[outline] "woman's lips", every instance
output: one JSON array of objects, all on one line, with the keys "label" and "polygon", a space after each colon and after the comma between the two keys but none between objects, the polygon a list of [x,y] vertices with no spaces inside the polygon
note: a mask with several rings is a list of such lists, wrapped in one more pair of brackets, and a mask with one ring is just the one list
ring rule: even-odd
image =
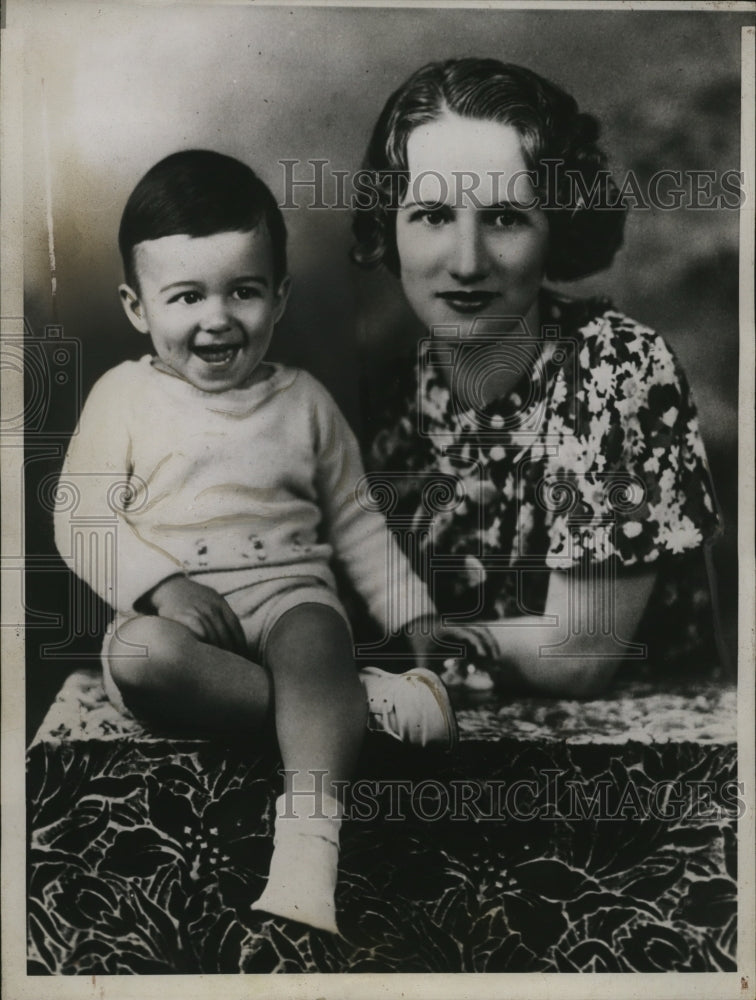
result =
[{"label": "woman's lips", "polygon": [[494,300],[499,297],[499,293],[482,290],[468,291],[455,290],[436,293],[436,297],[441,299],[453,310],[460,313],[476,313],[488,306]]}]

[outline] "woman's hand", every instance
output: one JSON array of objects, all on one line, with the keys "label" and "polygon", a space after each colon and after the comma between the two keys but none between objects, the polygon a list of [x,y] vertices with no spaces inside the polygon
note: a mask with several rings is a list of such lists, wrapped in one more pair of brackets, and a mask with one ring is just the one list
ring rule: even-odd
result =
[{"label": "woman's hand", "polygon": [[[411,648],[418,666],[434,669],[438,673],[442,673],[445,666],[445,661],[455,658],[473,662],[478,666],[485,668],[497,655],[497,647],[487,628],[483,625],[455,626],[443,626],[439,618],[420,618],[405,625],[405,636]],[[449,647],[462,647],[462,652],[458,654]]]},{"label": "woman's hand", "polygon": [[499,651],[489,629],[482,624],[442,626],[437,637],[447,643],[462,644],[464,651],[461,658],[475,663],[476,666],[486,668],[500,656]]},{"label": "woman's hand", "polygon": [[185,626],[203,642],[246,656],[247,644],[239,619],[223,597],[214,590],[184,576],[178,575],[165,579],[147,595],[145,600],[158,616],[172,620]]}]

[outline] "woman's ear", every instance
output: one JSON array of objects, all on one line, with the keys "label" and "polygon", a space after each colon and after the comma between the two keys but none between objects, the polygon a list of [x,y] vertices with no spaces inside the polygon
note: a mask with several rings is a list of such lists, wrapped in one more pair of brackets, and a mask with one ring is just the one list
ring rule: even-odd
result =
[{"label": "woman's ear", "polygon": [[136,330],[141,333],[148,334],[149,330],[140,297],[129,285],[124,283],[119,286],[119,294],[122,306],[127,317]]},{"label": "woman's ear", "polygon": [[278,323],[285,311],[291,286],[291,279],[288,275],[283,278],[274,294],[274,323]]}]

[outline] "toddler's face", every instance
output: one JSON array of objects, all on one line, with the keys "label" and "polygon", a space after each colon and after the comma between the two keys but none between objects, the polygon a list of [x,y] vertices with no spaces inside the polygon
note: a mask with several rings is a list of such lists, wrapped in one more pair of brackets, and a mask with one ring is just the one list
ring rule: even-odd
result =
[{"label": "toddler's face", "polygon": [[288,277],[276,286],[273,278],[271,241],[267,228],[263,223],[249,232],[223,232],[204,237],[173,235],[137,244],[134,257],[139,286],[138,292],[123,284],[119,290],[128,318],[137,329],[150,335],[161,365],[203,391],[220,392],[255,383],[265,376],[263,361],[271,340],[273,330],[285,307],[288,290]]}]

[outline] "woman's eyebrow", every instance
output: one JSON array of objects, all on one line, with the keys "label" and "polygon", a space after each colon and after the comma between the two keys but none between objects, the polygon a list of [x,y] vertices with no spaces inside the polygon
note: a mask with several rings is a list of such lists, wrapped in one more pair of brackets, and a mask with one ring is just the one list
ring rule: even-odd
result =
[{"label": "woman's eyebrow", "polygon": [[438,210],[444,208],[449,208],[453,207],[448,202],[437,200],[430,200],[426,201],[422,200],[413,200],[402,203],[400,207],[404,209],[414,208],[418,208],[426,210]]},{"label": "woman's eyebrow", "polygon": [[[524,212],[534,207],[532,202],[524,202],[508,199],[504,199],[488,204],[477,199],[477,204],[473,205],[477,210],[488,213],[494,213],[498,211],[511,211]],[[413,200],[401,203],[400,208],[406,210],[412,209],[431,210],[437,211],[443,209],[454,210],[456,206],[454,201],[422,200]]]},{"label": "woman's eyebrow", "polygon": [[504,199],[487,205],[481,206],[482,210],[489,212],[503,211],[507,210],[524,211],[533,206],[527,203],[509,199]]}]

